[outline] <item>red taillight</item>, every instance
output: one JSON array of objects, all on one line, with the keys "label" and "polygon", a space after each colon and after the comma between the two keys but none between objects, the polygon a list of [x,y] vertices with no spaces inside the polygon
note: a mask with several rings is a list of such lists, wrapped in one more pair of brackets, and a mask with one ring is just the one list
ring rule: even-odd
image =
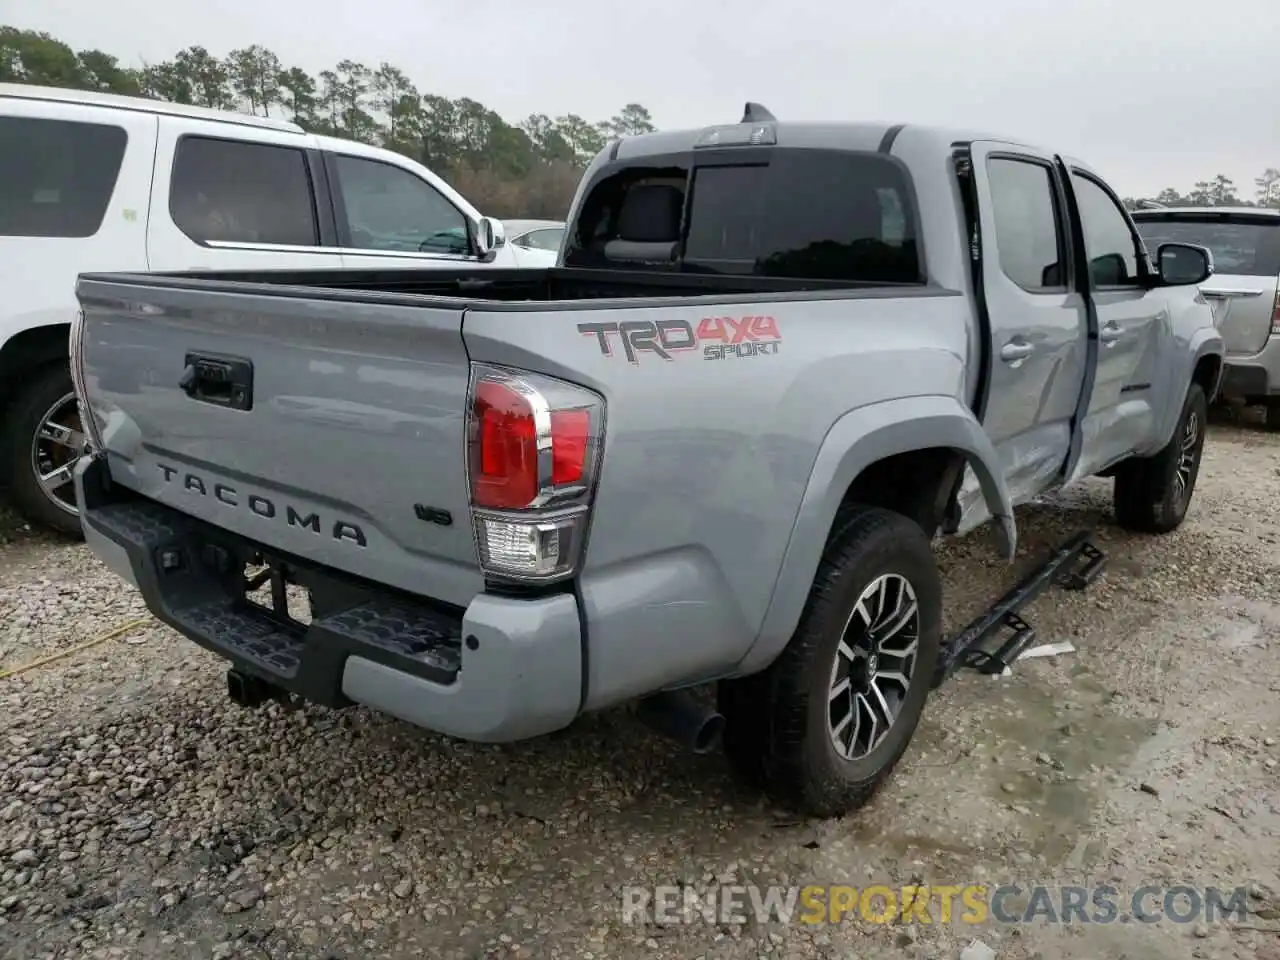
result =
[{"label": "red taillight", "polygon": [[552,481],[557,486],[581,483],[585,472],[590,426],[590,413],[586,410],[552,411],[550,419],[553,457]]},{"label": "red taillight", "polygon": [[[590,471],[592,408],[578,405],[556,408],[561,397],[544,395],[523,377],[481,376],[475,384],[472,406],[472,494],[474,506],[485,509],[521,510],[545,501],[565,488],[573,488],[586,482]],[[569,398],[581,404],[579,396]]]},{"label": "red taillight", "polygon": [[516,509],[527,506],[537,498],[539,483],[537,457],[537,428],[533,408],[528,399],[506,384],[492,381],[480,381],[475,390],[474,411],[478,427],[477,469],[473,476],[473,499],[476,506],[494,509]]},{"label": "red taillight", "polygon": [[472,365],[472,389],[468,423],[468,451],[473,525],[479,563],[486,576],[523,583],[547,583],[573,576],[582,557],[604,430],[605,403],[599,395],[583,387],[548,376],[476,363]]}]

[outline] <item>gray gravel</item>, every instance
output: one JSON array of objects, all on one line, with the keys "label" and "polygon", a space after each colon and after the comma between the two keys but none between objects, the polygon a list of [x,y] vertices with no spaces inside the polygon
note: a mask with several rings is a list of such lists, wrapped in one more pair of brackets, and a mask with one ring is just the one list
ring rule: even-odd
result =
[{"label": "gray gravel", "polygon": [[[1237,426],[1218,426],[1211,437],[1192,514],[1183,530],[1166,538],[1131,537],[1105,525],[1100,540],[1112,559],[1104,578],[1085,594],[1047,593],[1029,612],[1042,641],[1071,640],[1077,654],[1020,664],[1012,678],[960,676],[932,699],[916,741],[892,780],[865,812],[842,821],[799,822],[731,780],[720,757],[694,758],[649,735],[622,710],[588,718],[561,734],[524,744],[493,748],[445,740],[364,710],[238,709],[223,696],[224,664],[153,622],[129,635],[0,682],[0,957],[538,957],[803,958],[938,957],[1226,957],[1280,959],[1280,829],[1280,603],[1280,437]],[[633,884],[960,882],[1253,885],[1246,924],[1043,927],[880,926],[848,921],[838,927],[732,925],[624,926],[620,888]],[[143,604],[79,546],[61,543],[0,512],[0,671],[67,649],[146,614]],[[949,613],[956,627],[1012,582],[1014,572],[993,559],[981,533],[943,547]],[[1084,523],[1107,519],[1110,485],[1098,482],[1022,512],[1019,569]]]}]

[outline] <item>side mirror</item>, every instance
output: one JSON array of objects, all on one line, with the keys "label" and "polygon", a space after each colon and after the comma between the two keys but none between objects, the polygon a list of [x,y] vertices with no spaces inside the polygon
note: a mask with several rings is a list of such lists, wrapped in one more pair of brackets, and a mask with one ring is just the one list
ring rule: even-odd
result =
[{"label": "side mirror", "polygon": [[477,223],[475,233],[477,252],[482,257],[486,257],[505,244],[505,230],[500,221],[487,217],[481,217]]},{"label": "side mirror", "polygon": [[1197,245],[1178,243],[1164,243],[1159,246],[1157,253],[1157,262],[1158,274],[1162,284],[1170,286],[1196,285],[1206,281],[1214,272],[1213,255],[1208,248]]}]

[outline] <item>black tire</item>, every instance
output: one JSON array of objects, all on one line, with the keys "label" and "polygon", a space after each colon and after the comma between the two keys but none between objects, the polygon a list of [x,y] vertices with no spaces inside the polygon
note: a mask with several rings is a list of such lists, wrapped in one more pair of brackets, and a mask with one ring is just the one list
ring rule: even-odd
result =
[{"label": "black tire", "polygon": [[[902,757],[917,726],[929,691],[941,643],[941,582],[929,540],[915,522],[883,508],[855,507],[843,516],[828,543],[797,630],[779,658],[763,673],[720,683],[719,706],[726,719],[723,747],[736,771],[754,785],[762,787],[777,801],[814,817],[841,816],[864,805]],[[915,653],[905,689],[887,733],[866,753],[851,760],[837,752],[831,733],[832,681],[842,639],[862,593],[884,575],[895,575],[910,584],[916,598]]]},{"label": "black tire", "polygon": [[1280,397],[1268,397],[1265,402],[1265,425],[1268,430],[1273,431],[1280,431]]},{"label": "black tire", "polygon": [[36,370],[5,411],[0,438],[1,461],[8,470],[6,481],[8,495],[17,511],[27,520],[53,530],[74,539],[81,539],[83,535],[78,513],[69,513],[50,500],[41,489],[32,466],[32,444],[43,417],[56,402],[73,390],[69,368],[64,364],[53,364]]},{"label": "black tire", "polygon": [[[1115,475],[1114,509],[1117,524],[1126,530],[1156,534],[1167,534],[1179,527],[1185,518],[1193,495],[1201,461],[1207,426],[1207,403],[1202,387],[1194,381],[1189,388],[1173,434],[1168,444],[1152,457],[1125,461]],[[1178,480],[1180,464],[1184,466],[1181,485]],[[1195,433],[1188,444],[1189,430]]]}]

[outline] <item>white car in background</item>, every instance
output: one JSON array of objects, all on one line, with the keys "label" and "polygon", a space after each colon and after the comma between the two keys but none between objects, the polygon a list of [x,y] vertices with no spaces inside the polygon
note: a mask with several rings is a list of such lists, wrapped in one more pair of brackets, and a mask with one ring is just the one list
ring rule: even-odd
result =
[{"label": "white car in background", "polygon": [[554,267],[558,256],[565,227],[564,221],[528,219],[503,221],[507,243],[518,266],[524,268]]},{"label": "white car in background", "polygon": [[0,412],[0,486],[23,517],[73,536],[81,532],[71,470],[85,442],[68,364],[69,326],[77,312],[76,277],[89,271],[294,270],[345,268],[369,270],[518,266],[526,251],[503,241],[502,224],[485,217],[438,175],[407,157],[379,147],[310,134],[288,121],[94,92],[0,83]]}]

